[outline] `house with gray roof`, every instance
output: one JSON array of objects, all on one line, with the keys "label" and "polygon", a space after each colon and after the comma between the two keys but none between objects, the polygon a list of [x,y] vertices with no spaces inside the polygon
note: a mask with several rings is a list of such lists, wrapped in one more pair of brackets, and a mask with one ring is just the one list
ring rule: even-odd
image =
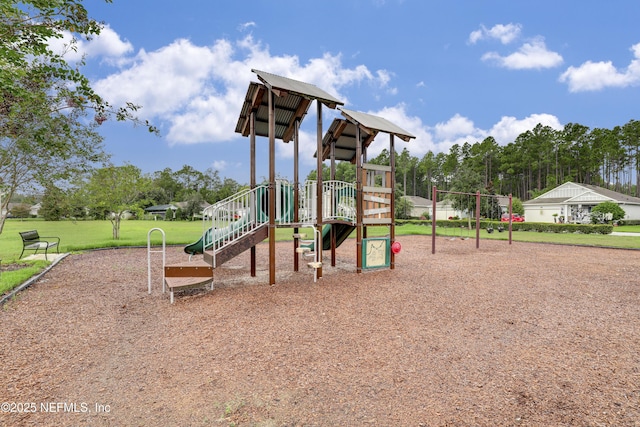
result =
[{"label": "house with gray roof", "polygon": [[410,202],[412,207],[411,211],[408,216],[414,218],[420,218],[424,213],[428,213],[430,217],[432,214],[432,201],[429,199],[417,196],[403,196],[403,198]]},{"label": "house with gray roof", "polygon": [[625,211],[625,220],[640,220],[640,198],[630,196],[611,190],[596,186],[571,182],[567,182],[550,191],[523,203],[525,211],[524,215],[527,222],[558,222],[587,223],[591,222],[590,209],[603,202],[615,202]]}]

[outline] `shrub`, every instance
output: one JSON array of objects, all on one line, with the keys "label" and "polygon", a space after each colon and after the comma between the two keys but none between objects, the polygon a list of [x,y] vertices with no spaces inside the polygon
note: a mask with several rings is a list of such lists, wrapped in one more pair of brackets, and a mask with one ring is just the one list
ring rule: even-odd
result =
[{"label": "shrub", "polygon": [[[512,225],[512,231],[529,231],[553,233],[570,233],[593,234],[610,234],[613,230],[613,225],[609,224],[582,224],[558,223],[514,222]],[[436,220],[436,227],[454,228],[467,227],[469,223],[467,218],[462,220]],[[496,229],[500,225],[507,229],[509,223],[487,220],[480,220],[480,229],[486,229],[489,225]],[[396,225],[410,224],[432,226],[432,221],[424,220],[411,219],[409,220],[396,220]],[[470,228],[475,229],[476,221],[472,219]]]},{"label": "shrub", "polygon": [[603,222],[607,214],[610,214],[611,220],[615,222],[620,220],[624,218],[625,212],[617,203],[608,201],[607,202],[603,202],[597,205],[591,209],[591,218],[594,223]]}]

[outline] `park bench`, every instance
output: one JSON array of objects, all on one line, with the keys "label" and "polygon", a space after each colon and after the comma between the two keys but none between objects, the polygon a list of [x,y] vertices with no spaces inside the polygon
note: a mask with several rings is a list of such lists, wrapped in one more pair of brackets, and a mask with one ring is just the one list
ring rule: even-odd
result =
[{"label": "park bench", "polygon": [[[40,249],[44,249],[45,253],[45,260],[47,257],[49,248],[57,247],[56,248],[57,253],[59,253],[59,249],[60,237],[41,237],[37,230],[29,230],[31,231],[19,232],[21,236],[23,245],[22,251],[20,257],[21,259],[25,250],[35,250],[34,254],[37,254]],[[44,240],[46,239],[56,239],[56,241]]]}]

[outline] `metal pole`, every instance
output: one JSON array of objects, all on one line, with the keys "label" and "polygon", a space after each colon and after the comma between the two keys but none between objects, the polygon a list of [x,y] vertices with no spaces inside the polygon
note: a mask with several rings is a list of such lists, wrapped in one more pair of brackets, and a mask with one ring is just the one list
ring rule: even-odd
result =
[{"label": "metal pole", "polygon": [[510,192],[509,197],[509,205],[508,209],[509,213],[509,226],[508,224],[509,232],[509,243],[511,246],[512,242],[512,195]]},{"label": "metal pole", "polygon": [[476,194],[476,246],[477,250],[479,248],[480,236],[480,214],[481,196],[479,191],[477,191]]},{"label": "metal pole", "polygon": [[[151,278],[151,252],[162,252],[162,278],[163,294],[166,290],[165,277],[166,255],[166,243],[165,232],[160,228],[153,228],[148,232],[147,243],[148,272],[148,292],[150,295],[152,291]],[[162,238],[162,251],[155,250],[151,250],[151,236],[154,231],[160,231]]]},{"label": "metal pole", "polygon": [[432,188],[432,254],[435,254],[436,248],[436,211],[437,187],[434,185]]}]

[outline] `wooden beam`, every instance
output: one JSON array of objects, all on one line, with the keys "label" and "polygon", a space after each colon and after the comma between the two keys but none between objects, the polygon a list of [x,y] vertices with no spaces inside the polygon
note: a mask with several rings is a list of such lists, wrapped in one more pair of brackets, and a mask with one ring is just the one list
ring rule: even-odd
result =
[{"label": "wooden beam", "polygon": [[[323,160],[328,158],[330,154],[331,149],[332,144],[333,145],[335,148],[335,142],[337,142],[339,138],[343,135],[343,133],[347,127],[348,123],[346,120],[341,120],[335,130],[332,134],[331,137],[330,144],[324,147],[322,155]],[[332,140],[334,142],[331,144]]]},{"label": "wooden beam", "polygon": [[283,142],[287,143],[292,140],[296,127],[296,121],[302,121],[302,119],[306,114],[309,107],[311,103],[309,99],[303,98],[302,99],[297,108],[292,119],[284,133],[282,138]]},{"label": "wooden beam", "polygon": [[369,135],[363,142],[363,147],[366,149],[373,141],[376,136],[377,136],[378,132],[376,131]]},{"label": "wooden beam", "polygon": [[[256,112],[258,108],[262,105],[265,91],[265,87],[262,85],[257,88],[251,103],[250,111],[254,113]],[[242,131],[242,135],[246,136],[250,135],[250,131],[251,121],[250,117],[246,117],[243,126]]]}]

